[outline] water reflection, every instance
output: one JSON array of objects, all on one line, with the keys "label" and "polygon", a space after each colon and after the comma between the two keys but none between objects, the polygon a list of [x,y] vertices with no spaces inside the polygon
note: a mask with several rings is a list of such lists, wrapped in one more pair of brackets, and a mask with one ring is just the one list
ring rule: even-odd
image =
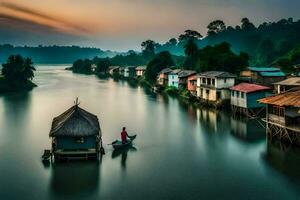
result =
[{"label": "water reflection", "polygon": [[51,193],[56,196],[67,196],[71,195],[74,196],[77,194],[87,194],[91,195],[92,194],[99,189],[100,175],[100,162],[90,161],[92,162],[83,162],[85,161],[79,162],[71,162],[55,163],[51,164],[51,176],[50,185]]},{"label": "water reflection", "polygon": [[129,152],[134,152],[138,150],[133,146],[127,146],[129,147],[125,147],[121,149],[116,149],[112,152],[112,156],[110,156],[114,159],[115,159],[121,156],[121,165],[123,169],[126,169],[126,164],[128,153]]},{"label": "water reflection", "polygon": [[199,119],[201,125],[203,129],[204,129],[208,132],[215,133],[219,133],[228,131],[230,128],[229,123],[230,125],[230,118],[228,118],[228,113],[224,112],[222,112],[212,109],[207,109],[203,108],[198,110],[197,111],[197,115]]},{"label": "water reflection", "polygon": [[300,173],[299,169],[300,163],[300,148],[289,144],[285,144],[277,141],[272,141],[274,142],[269,142],[267,143],[267,147],[265,153],[263,153],[262,157],[263,159],[267,164],[269,166],[276,170],[278,172],[282,174],[293,183],[295,183],[291,185],[294,187],[298,190],[298,193],[300,193]]},{"label": "water reflection", "polygon": [[231,131],[232,135],[244,141],[251,142],[255,142],[260,141],[265,139],[265,129],[263,124],[261,123],[263,122],[257,121],[260,119],[245,119],[237,118],[232,116],[231,119],[230,123]]}]

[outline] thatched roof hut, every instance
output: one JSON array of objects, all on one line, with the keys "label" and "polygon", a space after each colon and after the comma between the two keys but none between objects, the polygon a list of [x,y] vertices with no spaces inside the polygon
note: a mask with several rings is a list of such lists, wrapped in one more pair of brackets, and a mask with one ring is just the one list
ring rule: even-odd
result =
[{"label": "thatched roof hut", "polygon": [[79,107],[77,103],[76,104],[60,115],[54,118],[52,124],[51,130],[49,136],[52,137],[66,136],[75,137],[96,136],[101,136],[101,134],[99,122],[97,116],[92,114],[85,110]]}]

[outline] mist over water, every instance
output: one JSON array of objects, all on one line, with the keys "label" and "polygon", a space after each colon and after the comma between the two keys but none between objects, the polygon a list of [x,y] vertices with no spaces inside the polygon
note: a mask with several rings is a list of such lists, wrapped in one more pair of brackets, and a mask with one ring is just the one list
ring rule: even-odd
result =
[{"label": "mist over water", "polygon": [[[0,184],[0,199],[7,199],[179,199],[298,199],[300,195],[299,189],[300,177],[299,169],[300,159],[299,149],[278,144],[267,144],[265,137],[265,131],[259,123],[254,120],[246,121],[235,119],[225,112],[218,112],[206,109],[197,109],[181,102],[174,98],[154,94],[143,88],[121,81],[115,83],[112,79],[101,80],[93,76],[77,75],[63,69],[64,67],[38,66],[35,81],[40,86],[27,93],[9,94],[0,96],[0,169],[1,173]],[[76,97],[80,98],[80,106],[98,116],[103,134],[102,138],[106,152],[103,158],[98,162],[76,162],[44,164],[40,161],[43,150],[50,147],[50,139],[48,135],[50,130],[52,119],[72,106]],[[114,152],[111,146],[106,145],[120,137],[120,131],[123,126],[127,127],[128,133],[138,135],[133,148],[120,152]]]}]

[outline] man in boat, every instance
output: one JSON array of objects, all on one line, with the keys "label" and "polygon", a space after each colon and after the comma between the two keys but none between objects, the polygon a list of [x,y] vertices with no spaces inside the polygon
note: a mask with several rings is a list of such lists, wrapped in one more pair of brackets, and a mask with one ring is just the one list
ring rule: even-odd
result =
[{"label": "man in boat", "polygon": [[123,127],[121,134],[121,139],[123,144],[125,144],[127,140],[127,137],[129,137],[126,131],[126,127]]}]

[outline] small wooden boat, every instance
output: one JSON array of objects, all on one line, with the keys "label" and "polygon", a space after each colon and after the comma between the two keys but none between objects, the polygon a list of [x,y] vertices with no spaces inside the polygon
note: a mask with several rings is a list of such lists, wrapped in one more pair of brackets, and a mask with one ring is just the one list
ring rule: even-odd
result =
[{"label": "small wooden boat", "polygon": [[122,141],[118,140],[117,140],[113,142],[112,142],[111,146],[112,145],[114,149],[120,149],[126,147],[131,146],[133,141],[136,137],[136,135],[131,136],[127,137],[130,139],[127,139],[126,143],[122,143]]},{"label": "small wooden boat", "polygon": [[49,160],[51,156],[51,151],[47,149],[45,150],[44,151],[44,152],[42,156],[42,160],[45,161]]}]

